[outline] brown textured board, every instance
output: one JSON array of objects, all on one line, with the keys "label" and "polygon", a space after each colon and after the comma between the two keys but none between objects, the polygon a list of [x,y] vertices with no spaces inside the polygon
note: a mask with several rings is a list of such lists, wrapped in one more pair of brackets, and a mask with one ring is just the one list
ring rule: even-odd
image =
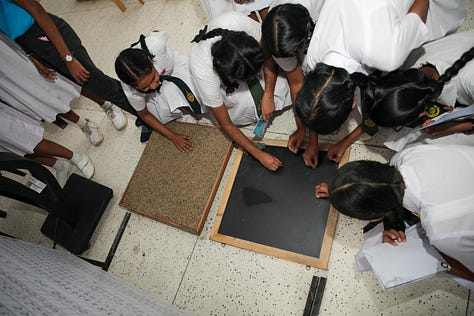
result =
[{"label": "brown textured board", "polygon": [[173,122],[166,126],[174,132],[191,136],[191,141],[194,146],[193,150],[187,153],[180,152],[173,143],[158,133],[154,132],[147,144],[124,194],[120,202],[121,206],[131,211],[195,234],[200,234],[232,150],[232,144],[223,134],[220,130],[214,127],[187,123]]},{"label": "brown textured board", "polygon": [[[266,146],[264,150],[276,156],[283,162],[283,166],[275,172],[268,171],[256,161],[239,149],[236,154],[215,220],[210,239],[253,251],[323,269],[327,269],[330,252],[337,222],[338,213],[326,199],[315,199],[314,188],[316,184],[330,181],[339,166],[327,160],[327,145],[319,145],[319,166],[314,170],[305,166],[301,154],[295,155],[286,148],[287,141],[263,140]],[[347,149],[339,165],[341,166],[348,161],[349,149]]]}]

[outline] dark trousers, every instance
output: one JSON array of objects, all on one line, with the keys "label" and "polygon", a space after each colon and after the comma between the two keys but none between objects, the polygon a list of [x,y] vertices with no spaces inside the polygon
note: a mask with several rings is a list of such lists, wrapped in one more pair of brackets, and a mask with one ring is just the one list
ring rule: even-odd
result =
[{"label": "dark trousers", "polygon": [[[139,116],[127,99],[122,89],[119,81],[108,76],[95,66],[84,46],[83,47],[80,39],[70,25],[62,19],[54,15],[50,14],[50,16],[63,38],[66,44],[75,57],[90,73],[89,80],[82,86],[99,97],[108,101],[118,106],[122,109],[136,116]],[[59,73],[75,82],[74,78],[70,74],[65,62],[59,54],[53,44],[49,41],[38,39],[46,35],[36,23],[31,27],[21,36],[16,39],[17,43],[22,46],[25,51],[32,54],[39,60]]]}]

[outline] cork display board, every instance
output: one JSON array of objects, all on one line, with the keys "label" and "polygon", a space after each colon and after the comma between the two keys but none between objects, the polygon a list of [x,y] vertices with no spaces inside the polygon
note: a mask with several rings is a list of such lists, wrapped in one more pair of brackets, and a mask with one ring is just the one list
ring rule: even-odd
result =
[{"label": "cork display board", "polygon": [[[326,270],[336,226],[338,213],[330,204],[327,199],[315,199],[314,189],[317,184],[330,181],[338,169],[338,164],[332,162],[327,159],[327,146],[319,145],[318,167],[314,169],[305,166],[301,153],[295,155],[286,148],[287,141],[263,140],[266,146],[264,150],[279,158],[284,165],[275,172],[268,171],[256,159],[238,149],[214,224],[210,239],[219,242]],[[341,161],[340,166],[347,162],[349,155],[349,148]]]},{"label": "cork display board", "polygon": [[172,122],[166,125],[173,132],[191,136],[191,141],[194,146],[192,151],[185,153],[180,152],[173,143],[158,133],[154,132],[147,144],[127,187],[119,205],[133,212],[181,229],[194,234],[200,234],[232,150],[232,144],[223,134],[220,130],[214,127],[180,122]]}]

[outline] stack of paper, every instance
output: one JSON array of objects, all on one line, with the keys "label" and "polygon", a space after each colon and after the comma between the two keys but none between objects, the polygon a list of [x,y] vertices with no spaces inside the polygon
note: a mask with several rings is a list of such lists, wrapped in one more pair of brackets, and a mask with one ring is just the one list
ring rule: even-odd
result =
[{"label": "stack of paper", "polygon": [[384,290],[388,290],[420,280],[430,277],[438,273],[448,271],[450,268],[448,264],[434,247],[430,245],[421,226],[418,224],[410,227],[406,231],[406,242],[399,243],[396,247],[386,243],[382,243],[362,249],[361,253],[370,265]]}]

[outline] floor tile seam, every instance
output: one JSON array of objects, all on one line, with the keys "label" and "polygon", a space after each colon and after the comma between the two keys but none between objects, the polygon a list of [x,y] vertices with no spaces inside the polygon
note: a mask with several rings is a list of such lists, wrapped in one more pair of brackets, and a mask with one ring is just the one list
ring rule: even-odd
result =
[{"label": "floor tile seam", "polygon": [[469,316],[470,300],[472,294],[472,290],[469,289],[468,292],[468,294],[466,306],[466,311],[465,315],[468,316]]},{"label": "floor tile seam", "polygon": [[175,303],[178,296],[185,277],[187,275],[187,271],[188,269],[194,254],[197,244],[199,240],[199,236],[196,236],[196,237],[193,248],[190,254],[188,261],[184,270],[175,294],[172,301],[172,305],[176,306]]}]

